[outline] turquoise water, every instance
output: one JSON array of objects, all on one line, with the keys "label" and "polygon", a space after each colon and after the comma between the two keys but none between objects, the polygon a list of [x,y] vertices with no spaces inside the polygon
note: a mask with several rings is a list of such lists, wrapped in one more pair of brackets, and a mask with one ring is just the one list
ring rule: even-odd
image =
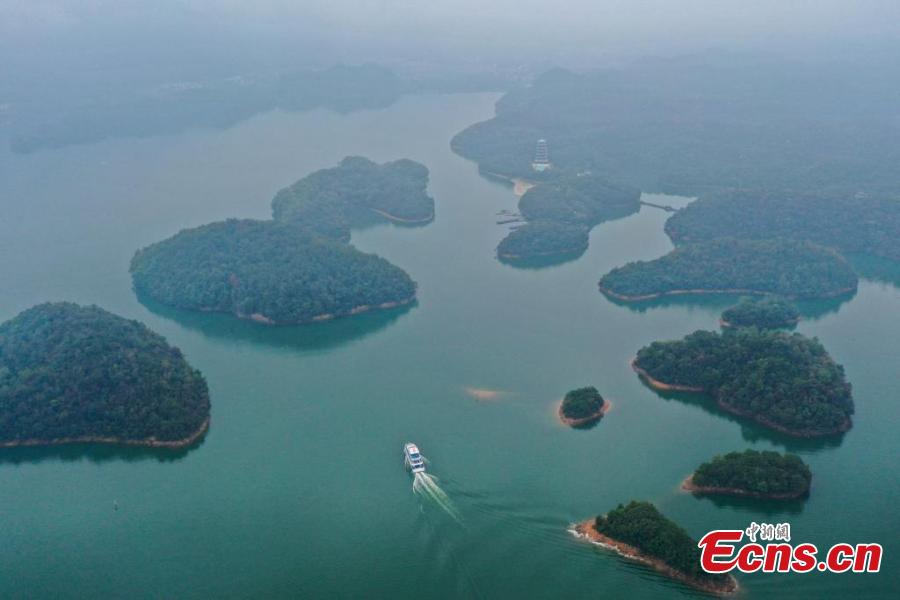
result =
[{"label": "turquoise water", "polygon": [[[654,339],[678,337],[699,328],[713,328],[728,298],[663,301],[640,310],[610,303],[595,290],[601,273],[630,260],[656,257],[672,247],[661,229],[667,213],[646,207],[638,214],[594,229],[590,249],[579,260],[544,269],[515,269],[493,260],[493,248],[505,233],[495,214],[517,204],[510,189],[479,177],[476,166],[450,153],[448,140],[464,126],[491,116],[495,95],[410,96],[387,109],[340,116],[329,112],[264,114],[224,131],[201,131],[141,140],[121,140],[0,159],[0,320],[38,302],[62,299],[94,304],[142,321],[177,345],[208,378],[213,403],[211,432],[198,448],[178,454],[107,448],[23,449],[0,452],[0,596],[9,597],[592,597],[668,598],[695,593],[571,537],[567,526],[634,498],[650,500],[697,537],[713,528],[743,528],[751,521],[790,522],[795,542],[882,542],[886,553],[881,575],[739,576],[747,597],[867,598],[897,593],[900,482],[894,462],[900,451],[900,414],[894,378],[900,355],[900,291],[889,283],[866,280],[850,301],[808,304],[799,331],[818,336],[847,371],[858,403],[854,429],[833,442],[793,442],[730,418],[693,399],[661,397],[643,386],[626,364],[638,348]],[[349,154],[362,154],[380,161],[407,156],[428,165],[437,208],[436,222],[416,229],[380,225],[354,234],[353,243],[403,266],[419,284],[419,304],[404,310],[306,327],[269,328],[216,315],[189,314],[137,301],[126,268],[134,250],[187,227],[231,216],[265,218],[276,190]],[[786,505],[698,499],[678,492],[678,483],[699,463],[720,452],[748,447],[798,450],[815,471],[810,500]],[[578,432],[557,424],[553,405],[570,388],[595,384],[615,407],[596,428]],[[417,441],[459,518],[458,522],[428,495],[414,493],[400,453],[403,441]],[[475,400],[466,387],[501,391],[494,400]]]}]

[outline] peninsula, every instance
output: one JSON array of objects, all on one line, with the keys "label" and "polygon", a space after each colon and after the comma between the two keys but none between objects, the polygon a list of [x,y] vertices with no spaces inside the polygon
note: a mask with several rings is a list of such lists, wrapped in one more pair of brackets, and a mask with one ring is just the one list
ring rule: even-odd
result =
[{"label": "peninsula", "polygon": [[793,499],[805,496],[809,493],[812,476],[810,469],[799,456],[792,454],[783,454],[772,451],[758,451],[750,449],[743,452],[734,452],[714,457],[712,461],[703,463],[682,484],[683,489],[696,494],[741,496],[777,500]]},{"label": "peninsula", "polygon": [[122,318],[95,306],[81,306],[70,303],[47,303],[30,308],[0,326],[0,447],[29,446],[75,443],[101,443],[167,447],[186,447],[201,437],[208,428],[210,407],[207,385],[202,375],[188,364],[179,350],[139,322]]},{"label": "peninsula", "polygon": [[614,551],[624,557],[646,564],[662,574],[704,592],[720,595],[730,594],[737,590],[737,581],[729,575],[713,574],[706,573],[700,566],[700,551],[695,540],[682,528],[659,512],[654,505],[648,502],[631,501],[628,505],[620,505],[606,514],[577,524],[574,528],[574,533],[596,544]]},{"label": "peninsula", "polygon": [[900,262],[900,200],[863,195],[827,193],[753,192],[737,192],[713,194],[693,202],[668,219],[664,229],[674,243],[681,245],[725,237],[752,239],[764,239],[776,237],[806,240],[836,249],[843,253],[870,255]]},{"label": "peninsula", "polygon": [[851,293],[857,289],[858,277],[846,260],[834,251],[809,242],[783,239],[763,240],[745,240],[724,238],[677,248],[661,258],[649,261],[637,261],[612,270],[601,278],[599,286],[601,292],[616,300],[628,302],[647,300],[670,295],[723,293],[740,294],[772,294],[800,298],[827,298]]},{"label": "peninsula", "polygon": [[311,232],[306,228],[273,221],[238,220],[233,219],[182,231],[170,238],[138,251],[130,263],[135,290],[167,305],[192,310],[223,312],[269,324],[305,323],[409,304],[415,299],[416,286],[407,273],[376,255],[363,253],[352,246]]},{"label": "peninsula", "polygon": [[839,434],[850,429],[854,407],[850,385],[846,380],[843,368],[833,361],[818,340],[776,330],[749,329],[727,330],[723,333],[697,331],[678,341],[655,342],[641,349],[632,363],[634,368],[648,384],[655,389],[703,392],[711,396],[721,409],[778,431],[798,437],[815,437]]}]

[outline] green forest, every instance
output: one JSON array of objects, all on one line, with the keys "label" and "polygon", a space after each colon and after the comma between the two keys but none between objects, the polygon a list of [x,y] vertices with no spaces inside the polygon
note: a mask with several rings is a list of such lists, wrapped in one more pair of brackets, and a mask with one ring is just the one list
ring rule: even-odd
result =
[{"label": "green forest", "polygon": [[648,502],[632,501],[625,505],[621,504],[607,514],[596,518],[594,526],[599,533],[615,540],[635,547],[647,555],[658,559],[677,571],[696,581],[724,585],[728,579],[725,575],[705,573],[700,564],[700,551],[695,540],[682,528],[659,512],[654,505]]},{"label": "green forest", "polygon": [[[474,124],[455,136],[451,145],[458,154],[477,162],[484,172],[535,179],[554,177],[557,169],[585,171],[636,186],[646,192],[661,192],[692,196],[723,189],[780,189],[833,191],[852,196],[858,192],[895,194],[900,187],[900,147],[889,133],[896,111],[895,93],[877,70],[820,69],[812,65],[771,61],[733,62],[726,67],[712,55],[638,61],[626,69],[606,68],[580,74],[556,68],[536,78],[532,85],[507,92],[496,104],[496,117]],[[537,139],[546,139],[554,168],[537,175],[530,167]]]},{"label": "green forest", "polygon": [[776,294],[790,297],[807,298],[830,297],[854,291],[858,283],[857,275],[845,259],[832,250],[808,242],[782,239],[762,240],[743,240],[724,238],[679,247],[662,257],[651,261],[637,261],[615,269],[603,276],[599,284],[602,291],[622,300],[636,300],[684,291],[696,292],[728,290]]},{"label": "green forest", "polygon": [[0,325],[0,444],[32,440],[45,441],[92,437],[113,438],[123,441],[143,441],[152,438],[162,441],[178,441],[195,434],[209,416],[210,406],[206,380],[187,363],[179,350],[138,322],[122,318],[95,306],[80,306],[69,302],[37,305]]},{"label": "green forest", "polygon": [[302,227],[271,221],[239,220],[232,219],[182,231],[168,239],[138,251],[132,259],[131,270],[135,290],[165,304],[186,309],[225,312],[244,317],[259,315],[274,323],[303,323],[321,315],[345,315],[362,306],[376,307],[386,303],[406,303],[415,297],[416,285],[406,272],[376,255],[363,253],[350,245],[315,234]]},{"label": "green forest", "polygon": [[561,404],[561,411],[564,417],[571,419],[583,419],[596,415],[599,410],[603,407],[605,400],[594,386],[580,388],[567,392]]},{"label": "green forest", "polygon": [[806,494],[809,490],[812,477],[810,469],[799,456],[790,453],[784,454],[772,451],[758,451],[749,449],[742,452],[733,452],[714,457],[712,461],[703,463],[697,468],[692,477],[693,484],[701,488],[716,488],[739,491],[751,495],[766,497],[797,497]]},{"label": "green forest", "polygon": [[812,436],[836,434],[849,429],[854,408],[850,385],[845,378],[844,369],[831,358],[818,340],[776,330],[760,330],[753,328],[739,328],[723,332],[697,331],[678,341],[658,341],[642,348],[637,354],[634,365],[662,383],[701,388],[715,399],[720,407],[735,414],[749,418],[766,426],[795,435]]},{"label": "green forest", "polygon": [[511,231],[500,243],[497,247],[497,255],[502,259],[514,259],[566,254],[583,252],[588,246],[588,229],[582,225],[552,221],[531,221]]},{"label": "green forest", "polygon": [[666,232],[676,244],[699,242],[724,237],[759,239],[778,237],[806,240],[837,249],[846,254],[865,254],[900,261],[900,199],[875,198],[867,195],[808,194],[741,191],[728,193],[713,193],[692,203],[669,218],[665,226]]},{"label": "green forest", "polygon": [[763,329],[770,329],[784,327],[790,327],[796,325],[800,318],[799,309],[792,303],[777,296],[767,296],[760,298],[742,298],[739,303],[726,309],[721,316],[722,325],[733,327],[757,327]]},{"label": "green forest", "polygon": [[306,226],[321,234],[338,239],[349,240],[351,228],[380,220],[387,220],[410,223],[424,223],[434,219],[434,200],[426,193],[430,172],[424,165],[405,158],[380,165],[363,157],[344,158],[337,167],[316,171],[278,192],[271,202],[275,220]]},{"label": "green forest", "polygon": [[624,217],[640,211],[640,192],[636,189],[614,184],[604,179],[587,174],[569,174],[530,188],[520,199],[518,205],[520,214],[529,222],[525,225],[512,231],[498,246],[497,251],[501,258],[523,258],[574,253],[587,249],[589,231],[594,226],[605,221]]}]

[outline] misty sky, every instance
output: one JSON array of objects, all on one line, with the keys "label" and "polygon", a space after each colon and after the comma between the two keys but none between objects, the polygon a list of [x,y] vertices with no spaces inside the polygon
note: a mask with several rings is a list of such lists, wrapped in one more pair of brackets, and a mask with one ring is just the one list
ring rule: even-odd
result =
[{"label": "misty sky", "polygon": [[677,55],[711,49],[752,52],[814,60],[877,53],[886,57],[900,55],[900,3],[895,0],[739,0],[580,0],[561,2],[539,0],[0,0],[0,104],[32,105],[32,98],[60,98],[60,88],[72,96],[102,93],[107,85],[112,93],[162,82],[211,79],[278,70],[376,62],[395,67],[406,64],[522,66],[533,73],[557,65],[581,70],[626,62],[636,57]]}]

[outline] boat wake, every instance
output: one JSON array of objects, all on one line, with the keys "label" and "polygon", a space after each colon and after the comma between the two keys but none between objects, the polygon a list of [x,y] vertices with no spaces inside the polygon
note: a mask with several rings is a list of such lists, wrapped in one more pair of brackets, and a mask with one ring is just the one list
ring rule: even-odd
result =
[{"label": "boat wake", "polygon": [[440,508],[454,519],[458,523],[462,524],[461,517],[449,497],[439,485],[434,477],[425,472],[414,473],[413,487],[413,491],[420,496],[428,500]]}]

